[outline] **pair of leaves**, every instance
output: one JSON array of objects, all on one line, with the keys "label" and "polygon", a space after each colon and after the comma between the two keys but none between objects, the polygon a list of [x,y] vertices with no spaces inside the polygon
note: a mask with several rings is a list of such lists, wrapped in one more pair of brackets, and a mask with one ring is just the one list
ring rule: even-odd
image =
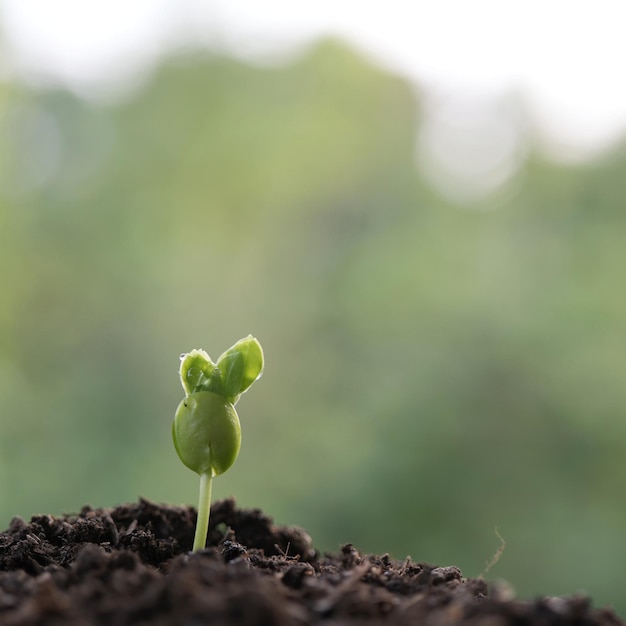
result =
[{"label": "pair of leaves", "polygon": [[181,356],[180,375],[182,385],[187,395],[200,391],[209,391],[220,395],[234,406],[241,395],[261,376],[264,365],[263,351],[259,342],[250,335],[235,344],[220,356],[217,363],[213,363],[206,351],[195,349],[188,353]]}]

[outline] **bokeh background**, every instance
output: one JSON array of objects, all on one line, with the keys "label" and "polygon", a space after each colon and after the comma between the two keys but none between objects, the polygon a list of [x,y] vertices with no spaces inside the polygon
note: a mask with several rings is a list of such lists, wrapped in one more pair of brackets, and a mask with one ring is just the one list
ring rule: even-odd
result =
[{"label": "bokeh background", "polygon": [[[266,375],[238,404],[244,439],[239,461],[214,486],[215,498],[235,495],[242,506],[261,508],[280,523],[304,526],[322,551],[350,540],[362,550],[461,567],[466,575],[478,575],[499,546],[496,526],[508,545],[490,576],[508,580],[521,596],[589,592],[599,606],[610,604],[626,615],[623,580],[626,545],[626,245],[626,143],[616,130],[583,145],[541,117],[522,88],[486,94],[448,89],[419,79],[337,32],[296,41],[288,53],[256,52],[250,38],[200,37],[201,22],[168,40],[154,36],[151,56],[124,50],[129,61],[77,78],[61,64],[47,66],[16,28],[16,3],[5,2],[0,118],[0,522],[4,529],[14,515],[75,512],[84,504],[110,506],[142,497],[163,502],[196,504],[197,478],[178,461],[169,437],[171,420],[182,393],[177,374],[179,353],[200,346],[215,357],[248,332],[260,338],[266,353]],[[45,31],[45,16],[35,11],[30,19]],[[89,36],[76,45],[88,55]]]}]

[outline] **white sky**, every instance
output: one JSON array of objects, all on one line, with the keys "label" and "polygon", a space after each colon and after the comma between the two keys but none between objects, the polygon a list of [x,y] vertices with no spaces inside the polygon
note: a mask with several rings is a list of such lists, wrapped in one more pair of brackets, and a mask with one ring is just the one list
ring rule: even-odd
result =
[{"label": "white sky", "polygon": [[[323,0],[295,2],[284,0],[23,0],[0,0],[0,18],[9,67],[32,80],[61,80],[79,90],[100,89],[137,78],[165,49],[183,45],[187,41],[219,45],[235,54],[261,61],[278,57],[325,33],[342,36],[377,61],[427,89],[426,111],[435,127],[430,140],[441,143],[436,124],[456,128],[455,133],[487,131],[502,112],[493,103],[507,94],[523,94],[525,110],[558,153],[572,157],[601,149],[626,130],[626,0],[372,0]],[[509,152],[519,149],[508,140]],[[452,110],[452,121],[445,116]]]}]

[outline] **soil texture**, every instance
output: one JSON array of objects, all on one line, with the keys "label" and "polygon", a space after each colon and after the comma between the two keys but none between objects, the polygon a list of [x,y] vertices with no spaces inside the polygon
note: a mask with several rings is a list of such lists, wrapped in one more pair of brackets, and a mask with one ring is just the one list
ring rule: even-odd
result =
[{"label": "soil texture", "polygon": [[28,523],[17,517],[0,536],[0,626],[48,625],[53,626],[201,625],[240,626],[366,625],[431,626],[626,626],[611,609],[594,609],[589,598],[579,596],[517,600],[507,587],[465,577],[455,566],[439,567],[410,560],[396,561],[385,555],[363,555],[351,544],[344,545],[337,554],[319,555],[306,532],[299,528],[277,526],[259,510],[239,510],[232,498],[213,504],[206,550],[189,554],[193,539],[196,509],[155,504],[143,499],[136,503],[109,509],[83,508],[79,514],[59,517],[36,515]]}]

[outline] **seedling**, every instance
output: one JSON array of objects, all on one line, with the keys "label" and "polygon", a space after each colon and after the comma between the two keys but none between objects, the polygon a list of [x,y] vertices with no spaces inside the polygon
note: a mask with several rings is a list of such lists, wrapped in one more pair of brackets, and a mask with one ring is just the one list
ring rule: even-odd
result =
[{"label": "seedling", "polygon": [[237,458],[241,442],[241,431],[239,418],[234,406],[240,397],[262,374],[264,363],[263,351],[259,342],[250,335],[235,344],[220,356],[215,364],[204,350],[195,350],[181,355],[180,378],[186,395],[177,408],[172,427],[173,442],[177,453],[184,465],[200,475],[200,486],[198,512],[193,551],[205,548],[210,512],[212,478],[230,468]]}]

